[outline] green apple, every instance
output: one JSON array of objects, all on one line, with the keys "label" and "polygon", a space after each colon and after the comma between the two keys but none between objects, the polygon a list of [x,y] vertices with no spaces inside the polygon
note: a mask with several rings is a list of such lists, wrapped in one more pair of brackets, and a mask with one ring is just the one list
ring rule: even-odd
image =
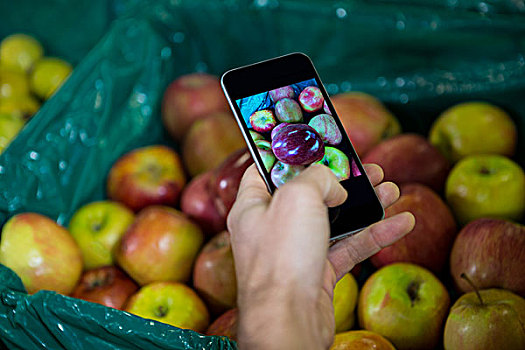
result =
[{"label": "green apple", "polygon": [[351,169],[349,160],[347,156],[343,152],[338,149],[334,147],[325,147],[325,153],[323,157],[318,163],[328,166],[336,176],[339,181],[345,180],[349,178],[351,174]]},{"label": "green apple", "polygon": [[72,293],[82,273],[82,258],[80,250],[68,231],[49,218],[36,213],[23,213],[11,217],[3,227],[0,244],[0,263],[12,269],[21,279],[28,293],[34,293],[40,290],[51,290],[64,294]]},{"label": "green apple", "polygon": [[25,72],[29,71],[33,66],[43,55],[43,49],[40,43],[35,39],[29,35],[18,33],[19,34],[14,34],[4,38],[0,44],[0,63],[4,66],[19,70]]},{"label": "green apple", "polygon": [[359,323],[362,328],[378,333],[390,340],[397,349],[433,349],[439,342],[442,335],[443,323],[448,311],[450,299],[447,291],[441,282],[428,270],[417,265],[406,263],[395,263],[384,267],[374,273],[365,283],[360,294],[358,304],[358,313]]},{"label": "green apple", "polygon": [[520,350],[525,349],[525,299],[509,291],[502,289],[488,289],[465,294],[458,299],[452,307],[446,322],[444,334],[444,346],[446,350],[487,350],[491,349]]},{"label": "green apple", "polygon": [[429,138],[431,143],[437,147],[450,161],[455,162],[466,156],[476,154],[497,154],[511,156],[515,153],[517,137],[516,127],[512,119],[500,108],[485,102],[466,102],[454,106],[446,110],[437,118],[431,128]]},{"label": "green apple", "polygon": [[276,158],[272,150],[271,144],[269,141],[262,139],[264,140],[259,140],[255,141],[255,144],[260,155],[263,161],[263,163],[267,171],[270,172],[274,164],[275,164]]},{"label": "green apple", "polygon": [[125,310],[130,313],[146,318],[172,325],[173,326],[185,329],[191,329],[198,332],[204,332],[208,326],[209,320],[209,315],[204,303],[192,289],[182,283],[172,282],[155,282],[143,287],[136,293],[129,298]]},{"label": "green apple", "polygon": [[24,125],[24,120],[20,117],[13,115],[8,114],[0,113],[0,153],[4,152],[3,151],[9,144],[17,135]]},{"label": "green apple", "polygon": [[31,72],[30,83],[32,91],[38,96],[43,99],[48,99],[64,82],[72,72],[72,66],[67,62],[61,59],[53,57],[46,57],[37,62]]},{"label": "green apple", "polygon": [[358,288],[357,282],[351,273],[347,273],[338,281],[334,289],[333,303],[335,318],[336,333],[344,332],[350,329],[354,326],[355,318],[355,309],[357,304]]},{"label": "green apple", "polygon": [[334,341],[329,350],[395,350],[394,346],[385,338],[379,334],[374,332],[363,330],[357,330],[340,333],[335,335]]},{"label": "green apple", "polygon": [[82,253],[84,264],[86,269],[91,269],[114,264],[113,255],[113,249],[134,220],[134,215],[132,211],[123,205],[119,203],[111,201],[100,201],[87,204],[76,211],[69,224],[69,231],[79,246]]},{"label": "green apple", "polygon": [[446,181],[445,192],[446,199],[460,223],[465,224],[477,218],[486,217],[515,220],[519,221],[525,212],[525,174],[518,164],[501,155],[471,155],[458,162],[451,171]]}]

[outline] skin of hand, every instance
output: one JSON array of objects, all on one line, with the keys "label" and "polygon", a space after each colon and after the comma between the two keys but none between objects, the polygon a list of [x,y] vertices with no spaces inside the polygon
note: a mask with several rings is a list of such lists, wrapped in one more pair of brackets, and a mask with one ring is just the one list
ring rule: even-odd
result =
[{"label": "skin of hand", "polygon": [[[332,302],[335,283],[356,264],[366,259],[384,247],[390,245],[412,230],[415,223],[415,217],[409,212],[400,213],[376,223],[356,234],[329,246],[330,227],[327,208],[342,204],[347,197],[347,193],[330,169],[323,165],[315,164],[275,191],[271,196],[253,164],[247,170],[242,179],[236,201],[228,217],[228,223],[237,274],[239,315],[238,344],[240,349],[327,349],[333,341],[335,331],[334,312]],[[384,208],[388,207],[399,198],[399,188],[392,182],[381,183],[384,173],[378,165],[367,164],[365,170]]]}]

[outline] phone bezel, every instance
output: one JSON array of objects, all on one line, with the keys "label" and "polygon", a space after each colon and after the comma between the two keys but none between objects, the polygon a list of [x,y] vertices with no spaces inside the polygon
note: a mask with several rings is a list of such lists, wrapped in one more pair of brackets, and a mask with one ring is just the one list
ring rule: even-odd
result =
[{"label": "phone bezel", "polygon": [[[317,72],[310,58],[303,53],[297,52],[229,70],[221,76],[221,85],[251,154],[260,173],[270,193],[274,193],[277,188],[273,183],[269,174],[263,165],[262,159],[250,134],[236,101],[238,99],[269,91],[273,89],[310,79],[315,79],[336,122],[351,148],[351,155],[355,160],[358,167],[362,174],[366,174],[363,166],[348,137]],[[353,179],[353,187],[360,186],[354,182],[360,182],[371,190],[368,196],[369,201],[365,202],[360,206],[353,206],[359,213],[352,215],[353,219],[346,219],[348,230],[345,228],[343,233],[338,227],[339,234],[331,235],[331,241],[333,242],[360,231],[371,224],[384,218],[384,210],[367,176],[363,175]],[[335,222],[330,225],[334,228]],[[351,187],[349,183],[345,187]]]}]

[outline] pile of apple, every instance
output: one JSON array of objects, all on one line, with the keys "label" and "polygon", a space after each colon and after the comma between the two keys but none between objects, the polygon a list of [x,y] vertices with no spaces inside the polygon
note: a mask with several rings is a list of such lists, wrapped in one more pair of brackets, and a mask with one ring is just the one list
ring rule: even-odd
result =
[{"label": "pile of apple", "polygon": [[54,94],[71,73],[72,69],[71,65],[62,59],[54,57],[43,57],[44,50],[41,44],[34,37],[21,33],[17,33],[6,37],[0,42],[0,154],[2,152],[22,128],[27,120],[38,111],[40,104]]},{"label": "pile of apple", "polygon": [[[516,151],[517,132],[513,120],[500,108],[486,103],[468,102],[452,107],[437,118],[428,136],[402,133],[399,121],[377,99],[362,93],[346,93],[333,97],[333,104],[363,163],[374,162],[383,166],[386,180],[396,182],[401,188],[401,198],[385,211],[387,217],[408,209],[417,218],[414,230],[392,246],[384,249],[356,268],[337,283],[334,294],[336,333],[333,349],[359,348],[370,349],[525,349],[525,227],[519,223],[525,213],[525,173],[512,159]],[[17,272],[29,293],[46,289],[123,310],[142,317],[213,335],[224,335],[235,339],[237,320],[235,267],[225,222],[235,199],[241,177],[252,161],[216,77],[204,74],[190,74],[176,79],[165,91],[162,107],[162,120],[168,132],[180,146],[180,152],[166,145],[154,145],[136,149],[119,157],[107,176],[107,200],[87,204],[77,210],[66,228],[37,213],[24,213],[13,216],[3,227],[0,245],[0,262]],[[365,281],[360,286],[352,273]]]}]

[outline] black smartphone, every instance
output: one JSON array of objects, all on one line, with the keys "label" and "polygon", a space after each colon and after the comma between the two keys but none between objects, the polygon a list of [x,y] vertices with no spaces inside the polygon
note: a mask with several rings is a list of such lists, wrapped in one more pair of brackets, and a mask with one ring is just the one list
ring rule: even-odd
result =
[{"label": "black smartphone", "polygon": [[348,192],[348,198],[342,205],[328,210],[331,226],[331,240],[336,240],[357,232],[384,218],[384,210],[340,121],[310,58],[303,53],[293,53],[231,70],[222,75],[221,84],[257,167],[271,193],[313,163],[321,163],[327,165],[334,173]]}]

